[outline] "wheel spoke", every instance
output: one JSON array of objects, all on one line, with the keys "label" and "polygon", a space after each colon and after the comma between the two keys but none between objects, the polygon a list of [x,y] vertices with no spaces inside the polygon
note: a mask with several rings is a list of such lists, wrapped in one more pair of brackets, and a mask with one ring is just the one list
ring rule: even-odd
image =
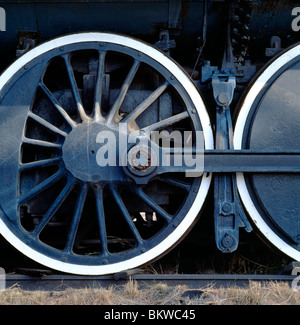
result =
[{"label": "wheel spoke", "polygon": [[153,131],[162,129],[172,125],[185,119],[188,117],[189,117],[189,113],[187,111],[183,112],[165,119],[158,122],[152,124],[148,126],[141,129],[147,133],[149,133]]},{"label": "wheel spoke", "polygon": [[143,201],[153,209],[154,209],[156,213],[157,213],[164,218],[167,223],[170,223],[172,220],[173,219],[171,215],[170,215],[155,202],[148,196],[145,194],[141,187],[136,187],[134,191]]},{"label": "wheel spoke", "polygon": [[55,133],[64,137],[68,136],[67,135],[67,133],[61,130],[57,127],[32,112],[29,112],[28,115],[31,118],[51,131]]},{"label": "wheel spoke", "polygon": [[60,148],[63,146],[60,144],[54,143],[47,141],[42,140],[34,139],[23,137],[22,140],[23,143],[34,145],[50,148]]},{"label": "wheel spoke", "polygon": [[73,177],[69,177],[67,183],[56,199],[52,204],[46,213],[43,217],[38,225],[33,232],[33,235],[36,236],[41,232],[50,220],[54,215],[61,205],[65,200],[71,191],[74,187],[76,181]]},{"label": "wheel spoke", "polygon": [[57,100],[54,96],[49,90],[43,82],[40,82],[39,87],[40,85],[40,87],[46,95],[50,101],[62,116],[69,125],[73,128],[77,125],[76,124],[75,122],[64,109]]},{"label": "wheel spoke", "polygon": [[68,236],[68,239],[65,247],[65,251],[68,253],[72,252],[72,249],[74,245],[75,239],[78,229],[79,224],[82,214],[86,198],[87,192],[87,186],[85,183],[81,188],[79,193],[74,212]]},{"label": "wheel spoke", "polygon": [[46,189],[50,186],[54,184],[63,177],[65,170],[61,168],[60,170],[59,170],[54,174],[33,188],[25,194],[19,197],[18,202],[19,206],[20,205],[32,198]]},{"label": "wheel spoke", "polygon": [[101,103],[103,88],[103,79],[105,71],[105,58],[106,52],[99,52],[98,69],[97,74],[97,78],[95,90],[94,101],[94,118],[97,122],[98,121],[104,118],[103,117],[101,111]]},{"label": "wheel spoke", "polygon": [[107,123],[111,122],[118,114],[121,106],[127,93],[129,88],[140,65],[140,61],[135,60],[123,84],[120,91],[119,95],[111,109],[107,118]]},{"label": "wheel spoke", "polygon": [[96,202],[97,216],[99,228],[100,238],[102,249],[102,255],[107,255],[108,253],[107,242],[107,238],[106,227],[104,210],[103,201],[103,191],[101,187],[94,189],[94,193]]},{"label": "wheel spoke", "polygon": [[172,178],[169,177],[165,175],[161,175],[160,179],[164,182],[169,184],[182,189],[188,192],[189,190],[190,192],[191,187],[192,186],[187,183],[183,182],[183,181]]},{"label": "wheel spoke", "polygon": [[21,171],[35,169],[37,168],[50,166],[58,163],[61,161],[61,157],[54,157],[56,158],[52,158],[36,161],[32,162],[23,164],[20,164],[19,169]]},{"label": "wheel spoke", "polygon": [[69,54],[65,55],[63,55],[63,57],[65,61],[66,68],[68,73],[70,83],[73,95],[77,106],[77,110],[80,117],[83,122],[87,122],[91,119],[86,115],[86,113],[84,109],[77,85],[77,84],[72,66],[70,60],[71,58]]},{"label": "wheel spoke", "polygon": [[114,198],[122,213],[126,221],[136,240],[138,245],[140,245],[142,244],[143,240],[140,235],[134,224],[130,215],[124,203],[117,190],[114,186],[111,186],[111,190]]},{"label": "wheel spoke", "polygon": [[164,84],[159,87],[154,91],[139,105],[128,115],[122,120],[122,123],[128,123],[135,119],[141,114],[150,106],[152,105],[154,101],[155,101],[161,96],[168,86],[168,82],[165,82]]}]

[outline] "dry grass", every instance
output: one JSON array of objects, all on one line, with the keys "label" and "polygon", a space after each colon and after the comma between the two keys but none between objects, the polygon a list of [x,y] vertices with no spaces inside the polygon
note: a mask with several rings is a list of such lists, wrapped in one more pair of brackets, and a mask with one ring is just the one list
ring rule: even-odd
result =
[{"label": "dry grass", "polygon": [[207,299],[204,299],[205,304],[224,305],[300,305],[300,292],[292,290],[287,283],[280,283],[274,282],[262,284],[258,282],[251,282],[248,288],[244,288],[234,287],[225,289],[225,288],[218,289],[212,288],[208,288],[205,292],[207,296]]},{"label": "dry grass", "polygon": [[185,287],[181,286],[173,287],[168,287],[167,285],[159,283],[140,289],[136,281],[129,281],[123,286],[113,286],[106,288],[90,288],[76,289],[68,288],[62,291],[26,291],[16,287],[0,291],[0,305],[140,305],[157,304],[164,305],[179,304],[181,295],[185,292]]},{"label": "dry grass", "polygon": [[184,286],[168,286],[162,283],[156,283],[140,288],[136,281],[129,281],[123,286],[112,286],[108,288],[90,288],[76,289],[68,288],[62,291],[26,291],[16,287],[0,291],[0,305],[300,305],[300,292],[292,290],[288,284],[271,282],[273,283],[264,284],[253,282],[246,288],[237,287],[225,288],[216,288],[212,286],[199,290],[193,292],[197,295],[188,296],[185,294],[188,289]]}]

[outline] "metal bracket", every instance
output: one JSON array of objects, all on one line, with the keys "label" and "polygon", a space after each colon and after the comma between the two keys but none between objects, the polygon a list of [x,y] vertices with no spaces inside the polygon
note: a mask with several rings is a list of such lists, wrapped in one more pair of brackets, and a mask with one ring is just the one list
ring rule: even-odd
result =
[{"label": "metal bracket", "polygon": [[17,58],[21,56],[28,51],[33,48],[36,44],[36,40],[29,38],[27,38],[22,41],[22,48],[16,50],[16,56]]},{"label": "metal bracket", "polygon": [[159,35],[159,41],[154,44],[157,48],[165,52],[169,55],[170,53],[170,49],[176,47],[176,43],[175,40],[170,40],[169,33],[168,29],[163,31],[161,31]]},{"label": "metal bracket", "polygon": [[[221,252],[232,252],[237,249],[239,240],[239,227],[245,227],[247,231],[251,231],[252,228],[245,215],[237,192],[236,177],[235,173],[230,174],[218,174],[214,176],[214,212],[215,234],[216,245]],[[212,83],[214,98],[217,105],[216,112],[216,149],[224,151],[233,149],[233,132],[230,109],[230,105],[232,101],[235,87],[236,87],[236,80],[234,76],[230,75],[215,75],[212,79]]]},{"label": "metal bracket", "polygon": [[[219,174],[214,176],[214,212],[215,234],[216,245],[221,252],[232,252],[237,249],[239,240],[239,228],[244,227],[249,232],[253,229],[248,221],[241,204],[237,190],[236,177],[235,173]],[[226,78],[218,76],[213,78],[212,82],[214,97],[217,105],[216,112],[216,149],[226,152],[228,150],[233,149],[233,132],[230,109],[229,106],[232,100],[236,83],[235,77],[229,76]]]},{"label": "metal bracket", "polygon": [[[214,212],[215,238],[216,244],[219,250],[225,253],[237,250],[239,239],[239,228],[244,226],[247,232],[253,230],[247,219],[241,204],[237,190],[236,175],[235,173],[214,174]],[[207,64],[203,67],[212,71],[211,76],[214,99],[216,103],[216,149],[225,152],[233,149],[233,129],[230,108],[236,86],[237,71],[234,62],[233,52],[231,43],[230,26],[228,22],[227,29],[227,45],[224,51],[224,55],[221,69],[219,70]],[[232,1],[228,1],[228,21],[230,21]],[[210,76],[206,72],[206,78]]]},{"label": "metal bracket", "polygon": [[273,36],[271,37],[270,48],[266,48],[266,49],[265,53],[266,57],[272,57],[276,55],[280,52],[282,51],[281,40],[281,38],[277,36]]},{"label": "metal bracket", "polygon": [[217,105],[220,108],[224,107],[225,108],[229,108],[229,106],[232,101],[236,84],[236,79],[234,75],[227,75],[215,74],[212,78],[212,85],[214,98]]},{"label": "metal bracket", "polygon": [[[250,60],[246,60],[245,65],[241,65],[234,67],[233,66],[230,70],[230,74],[236,78],[237,83],[244,84],[249,82],[252,78],[256,72],[256,67],[252,65]],[[221,69],[220,71],[217,66],[211,66],[211,65],[210,61],[205,61],[203,66],[201,68],[201,82],[204,83],[211,81],[214,75],[217,74],[222,74],[222,73]]]}]

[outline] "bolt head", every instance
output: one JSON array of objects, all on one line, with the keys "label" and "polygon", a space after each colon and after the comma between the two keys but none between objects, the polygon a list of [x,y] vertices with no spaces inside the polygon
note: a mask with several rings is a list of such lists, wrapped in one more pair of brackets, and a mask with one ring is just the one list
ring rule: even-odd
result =
[{"label": "bolt head", "polygon": [[227,234],[223,237],[223,238],[221,242],[223,247],[224,247],[228,249],[233,246],[234,242],[234,241],[233,237]]},{"label": "bolt head", "polygon": [[229,105],[230,100],[229,96],[225,93],[220,93],[218,96],[218,101],[222,106],[226,106]]}]

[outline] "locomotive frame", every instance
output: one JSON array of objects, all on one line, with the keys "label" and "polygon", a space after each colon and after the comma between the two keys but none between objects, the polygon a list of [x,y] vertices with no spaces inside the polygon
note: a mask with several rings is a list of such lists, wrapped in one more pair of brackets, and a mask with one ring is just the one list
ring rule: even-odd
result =
[{"label": "locomotive frame", "polygon": [[[254,55],[255,65],[248,58],[249,53],[251,10],[258,10],[260,16],[266,3],[258,1],[170,1],[152,1],[157,15],[146,17],[140,28],[130,33],[139,39],[113,32],[85,32],[91,26],[80,21],[77,26],[73,20],[78,13],[71,13],[65,28],[69,27],[70,35],[60,37],[61,30],[53,20],[51,26],[40,22],[41,31],[31,28],[18,32],[18,59],[0,76],[0,91],[3,120],[0,129],[3,147],[0,157],[3,178],[0,193],[1,214],[0,225],[2,235],[22,252],[40,263],[61,271],[80,274],[107,274],[149,263],[168,251],[183,238],[194,224],[206,198],[212,179],[214,184],[214,218],[216,247],[224,253],[235,251],[238,247],[240,227],[250,232],[253,225],[279,250],[296,260],[300,261],[299,224],[300,207],[292,188],[297,188],[300,160],[297,138],[298,115],[296,90],[292,86],[297,80],[297,63],[299,59],[299,45],[295,43],[295,34],[279,39],[281,31],[275,35],[265,53],[268,57],[275,56],[268,63],[262,62],[259,54]],[[192,145],[191,156],[203,155],[204,163],[201,176],[187,182],[176,174],[189,170],[189,165],[149,168],[148,162],[163,151],[159,145],[149,153],[148,135],[154,130],[173,130],[190,130],[194,140],[198,131],[203,131],[204,145],[200,152]],[[136,134],[144,148],[131,146],[127,157],[143,158],[145,162],[133,167],[127,163],[114,169],[99,166],[90,162],[97,150],[94,143],[100,131],[110,132],[121,139],[123,134],[117,129],[122,121],[129,122],[129,134]],[[42,6],[55,13],[55,19],[59,18],[65,6],[76,3],[81,9],[85,6],[79,1],[60,2],[30,1],[23,7],[37,18]],[[292,137],[275,128],[275,119],[281,111],[270,97],[275,91],[283,97],[292,88],[290,97],[284,99],[285,116],[280,127],[293,130]],[[216,39],[216,30],[211,37],[211,23],[209,13],[223,18],[216,20],[218,26],[224,26],[224,37],[215,51],[210,38]],[[91,1],[86,5],[89,15],[94,5],[102,6],[103,12],[118,8],[115,1]],[[16,48],[6,35],[2,45],[7,48],[4,54],[3,65],[11,58],[10,51]],[[186,69],[181,68],[175,59],[180,58],[184,66],[190,59],[189,51],[198,43],[198,51]],[[110,204],[122,214],[123,224],[103,201],[107,196]],[[82,238],[97,224],[98,239],[92,234],[90,240],[83,243]],[[199,15],[188,7],[201,8],[201,34],[192,22],[199,21]],[[119,232],[114,233],[116,222],[126,229],[123,240],[117,239]],[[150,1],[140,1],[140,6],[133,14],[137,15],[149,8]],[[86,205],[93,206],[94,223],[90,226]],[[279,199],[282,190],[291,209],[285,209]],[[8,0],[2,4],[8,15],[14,3]],[[162,20],[161,13],[167,8],[167,24],[154,24]],[[156,26],[156,43],[149,29],[149,21]],[[254,44],[262,45],[269,35],[266,31],[262,41],[258,36]],[[133,3],[126,1],[117,2],[129,11]],[[282,10],[282,0],[273,4],[273,10]],[[77,233],[83,219],[86,224],[80,238]],[[63,219],[70,206],[73,210],[73,216]],[[53,233],[50,228],[44,236],[40,234],[48,227],[59,227]],[[206,56],[218,62],[220,66],[211,65]],[[271,184],[272,188],[268,197],[263,191]],[[127,28],[134,30],[137,26],[134,20]],[[282,51],[281,42],[292,44]],[[275,133],[265,136],[266,126]],[[295,29],[298,21],[293,19],[290,27]],[[65,208],[56,219],[56,214],[65,203]],[[111,28],[110,21],[103,20],[106,28]],[[151,111],[148,116],[138,119],[144,112]],[[113,28],[123,32],[118,22]],[[168,183],[171,187],[162,187],[159,182]],[[232,116],[235,106],[235,122],[233,127]],[[98,25],[92,18],[92,26],[99,29]],[[6,16],[6,30],[11,29]],[[160,176],[169,173],[176,178]],[[25,24],[34,23],[31,17]],[[121,84],[114,74],[123,79]],[[154,46],[144,43],[152,40]],[[48,206],[45,191],[50,198]],[[210,123],[214,120],[214,133]],[[156,177],[159,183],[151,183]],[[291,9],[287,4],[285,13]],[[235,13],[242,8],[241,15]],[[175,58],[170,58],[174,50]]]}]

